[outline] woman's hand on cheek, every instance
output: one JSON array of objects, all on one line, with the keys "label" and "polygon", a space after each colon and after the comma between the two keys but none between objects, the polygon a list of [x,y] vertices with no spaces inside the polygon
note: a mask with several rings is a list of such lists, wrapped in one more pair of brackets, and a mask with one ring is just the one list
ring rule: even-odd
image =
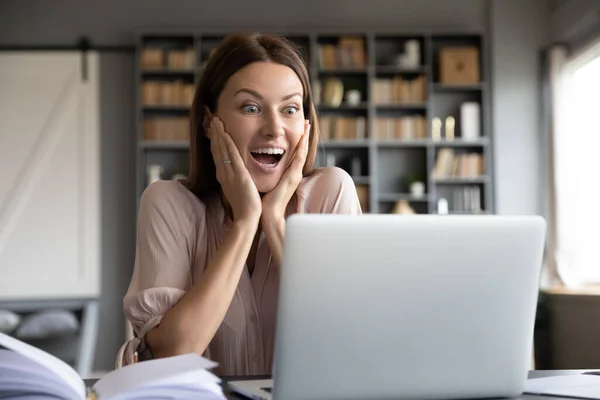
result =
[{"label": "woman's hand on cheek", "polygon": [[211,120],[209,129],[208,136],[211,141],[211,150],[215,164],[217,179],[221,185],[225,197],[232,209],[234,222],[239,221],[246,221],[258,224],[262,211],[262,205],[260,196],[252,178],[235,144],[229,134],[225,132],[223,123],[219,118],[215,117]]},{"label": "woman's hand on cheek", "polygon": [[310,123],[306,121],[304,127],[304,133],[297,144],[296,149],[289,165],[284,172],[277,186],[271,191],[265,194],[262,199],[262,214],[261,218],[263,225],[267,222],[272,222],[272,220],[283,220],[285,217],[285,211],[287,206],[303,177],[302,171],[307,157],[310,131]]}]

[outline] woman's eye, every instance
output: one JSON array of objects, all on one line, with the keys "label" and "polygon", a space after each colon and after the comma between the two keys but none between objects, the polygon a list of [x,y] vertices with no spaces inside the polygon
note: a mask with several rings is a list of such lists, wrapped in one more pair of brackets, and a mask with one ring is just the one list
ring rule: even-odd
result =
[{"label": "woman's eye", "polygon": [[258,111],[258,107],[254,105],[247,105],[242,107],[243,111],[249,113],[257,113]]},{"label": "woman's eye", "polygon": [[295,107],[289,107],[285,109],[285,113],[292,115],[296,113],[299,110]]}]

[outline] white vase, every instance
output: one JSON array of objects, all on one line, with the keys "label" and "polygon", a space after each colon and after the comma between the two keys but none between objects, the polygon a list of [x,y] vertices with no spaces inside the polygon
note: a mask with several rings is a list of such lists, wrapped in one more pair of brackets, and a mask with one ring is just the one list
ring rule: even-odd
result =
[{"label": "white vase", "polygon": [[157,181],[162,179],[160,175],[164,172],[164,168],[160,165],[154,164],[147,166],[148,181],[148,185],[149,185]]},{"label": "white vase", "polygon": [[413,197],[423,197],[425,194],[425,184],[422,182],[413,182],[410,186],[410,192]]},{"label": "white vase", "polygon": [[464,141],[475,141],[481,137],[481,132],[480,105],[476,102],[466,102],[461,104],[460,111],[461,119],[460,123],[461,127],[461,136]]},{"label": "white vase", "polygon": [[350,90],[346,92],[346,101],[348,105],[353,106],[357,106],[360,104],[361,98],[361,92],[358,90]]}]

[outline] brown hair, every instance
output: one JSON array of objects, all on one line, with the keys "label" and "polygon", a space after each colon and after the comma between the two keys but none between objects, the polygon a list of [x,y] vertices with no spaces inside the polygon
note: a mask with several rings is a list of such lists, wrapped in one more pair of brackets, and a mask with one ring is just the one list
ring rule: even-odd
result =
[{"label": "brown hair", "polygon": [[209,109],[214,114],[218,98],[229,78],[239,70],[254,62],[273,62],[290,67],[297,75],[303,85],[303,103],[304,117],[310,121],[311,129],[307,158],[303,170],[304,177],[313,173],[319,135],[319,128],[305,61],[296,45],[284,38],[274,35],[234,33],[226,37],[214,50],[205,66],[195,91],[190,120],[191,129],[190,134],[189,177],[187,181],[187,187],[203,201],[207,202],[220,193],[221,188],[216,176],[216,170],[210,147],[210,143],[205,131],[205,108]]}]

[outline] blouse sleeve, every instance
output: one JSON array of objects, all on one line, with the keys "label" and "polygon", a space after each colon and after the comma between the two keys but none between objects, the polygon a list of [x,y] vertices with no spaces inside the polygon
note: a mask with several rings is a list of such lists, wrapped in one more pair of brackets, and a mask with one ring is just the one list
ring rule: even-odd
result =
[{"label": "blouse sleeve", "polygon": [[338,167],[326,167],[317,171],[315,176],[311,178],[308,184],[303,190],[301,195],[305,197],[305,212],[312,213],[358,214],[362,214],[361,206],[353,179],[346,171]]},{"label": "blouse sleeve", "polygon": [[133,354],[144,341],[145,335],[153,328],[159,324],[164,314],[179,301],[191,286],[191,272],[195,239],[194,219],[202,217],[194,214],[190,203],[184,192],[185,188],[177,181],[159,181],[149,186],[144,192],[141,198],[138,218],[135,261],[133,273],[129,288],[123,302],[125,316],[132,326],[134,337],[123,345],[117,356],[116,368],[134,362]]}]

